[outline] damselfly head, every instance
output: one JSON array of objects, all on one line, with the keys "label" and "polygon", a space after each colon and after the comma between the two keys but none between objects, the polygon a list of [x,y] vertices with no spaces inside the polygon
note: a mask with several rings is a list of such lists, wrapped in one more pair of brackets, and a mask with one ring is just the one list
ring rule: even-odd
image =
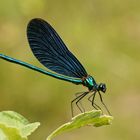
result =
[{"label": "damselfly head", "polygon": [[98,91],[102,91],[104,94],[106,91],[106,85],[104,83],[100,83],[98,86]]}]

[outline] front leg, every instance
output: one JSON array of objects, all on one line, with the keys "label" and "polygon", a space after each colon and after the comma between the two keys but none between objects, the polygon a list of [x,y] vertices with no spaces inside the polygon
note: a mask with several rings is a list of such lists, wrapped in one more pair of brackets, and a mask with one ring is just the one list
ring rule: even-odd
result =
[{"label": "front leg", "polygon": [[110,116],[112,116],[109,110],[103,101],[102,97],[100,92],[98,91],[101,102],[107,111]]}]

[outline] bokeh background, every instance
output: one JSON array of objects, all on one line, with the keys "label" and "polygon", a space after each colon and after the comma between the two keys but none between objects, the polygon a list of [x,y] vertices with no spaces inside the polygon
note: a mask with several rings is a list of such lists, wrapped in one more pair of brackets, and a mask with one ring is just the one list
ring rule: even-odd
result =
[{"label": "bokeh background", "polygon": [[[48,21],[55,28],[71,51],[72,51],[81,62],[90,74],[94,76],[97,82],[105,82],[107,85],[107,91],[105,95],[103,95],[104,100],[114,117],[113,125],[98,128],[86,127],[59,136],[55,139],[68,140],[90,140],[94,139],[99,140],[140,140],[140,54],[140,1],[136,0],[105,0],[88,0],[84,1],[80,0],[73,1],[63,0],[0,0],[0,52],[10,56],[38,66],[45,69],[37,60],[33,55],[28,45],[26,34],[26,28],[28,23],[32,18],[39,17]],[[73,93],[86,90],[86,87],[78,86],[49,77],[14,64],[1,60],[0,61],[0,110],[13,110],[23,115],[32,122],[37,121],[41,122],[41,125],[35,133],[30,136],[30,140],[43,140],[55,129],[62,124],[70,120],[71,118],[70,101],[75,97]],[[88,101],[86,99],[83,101],[87,111],[91,109]],[[79,113],[75,106],[75,114]],[[100,104],[98,97],[96,101]]]}]

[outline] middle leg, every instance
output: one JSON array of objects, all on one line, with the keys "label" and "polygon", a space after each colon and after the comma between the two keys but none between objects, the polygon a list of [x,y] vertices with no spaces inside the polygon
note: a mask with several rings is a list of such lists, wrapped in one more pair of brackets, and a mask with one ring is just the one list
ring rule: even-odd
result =
[{"label": "middle leg", "polygon": [[96,93],[95,91],[88,99],[92,104],[93,107],[97,110],[101,110],[102,111],[101,107],[94,102]]},{"label": "middle leg", "polygon": [[89,92],[84,92],[80,94],[79,92],[80,95],[75,98],[75,99],[71,101],[71,106],[72,116],[73,118],[73,103],[76,102],[76,104],[80,111],[83,112],[83,111],[79,105],[78,104],[82,98],[86,96]]}]

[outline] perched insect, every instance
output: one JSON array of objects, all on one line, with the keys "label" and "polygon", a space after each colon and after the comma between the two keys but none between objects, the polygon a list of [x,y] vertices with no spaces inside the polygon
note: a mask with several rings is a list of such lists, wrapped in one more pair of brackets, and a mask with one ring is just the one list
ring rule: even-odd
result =
[{"label": "perched insect", "polygon": [[0,54],[0,58],[26,67],[39,72],[53,77],[62,80],[74,83],[75,84],[81,84],[87,87],[88,91],[76,94],[76,98],[75,99],[71,101],[72,117],[73,115],[73,103],[76,102],[76,104],[82,113],[84,109],[78,105],[79,101],[88,94],[91,93],[90,97],[88,99],[92,104],[92,106],[96,109],[101,109],[94,101],[96,93],[98,93],[101,101],[104,106],[109,114],[111,114],[110,113],[103,101],[102,97],[100,92],[106,93],[106,85],[102,83],[98,84],[97,84],[95,80],[92,76],[88,75],[86,71],[79,61],[78,60],[68,49],[64,43],[56,32],[51,26],[51,25],[42,19],[36,18],[37,19],[32,19],[29,23],[27,29],[27,35],[29,43],[30,46],[33,53],[38,60],[46,67],[52,71],[56,72],[55,73],[48,71],[42,69],[27,63],[10,57],[3,54]]}]

